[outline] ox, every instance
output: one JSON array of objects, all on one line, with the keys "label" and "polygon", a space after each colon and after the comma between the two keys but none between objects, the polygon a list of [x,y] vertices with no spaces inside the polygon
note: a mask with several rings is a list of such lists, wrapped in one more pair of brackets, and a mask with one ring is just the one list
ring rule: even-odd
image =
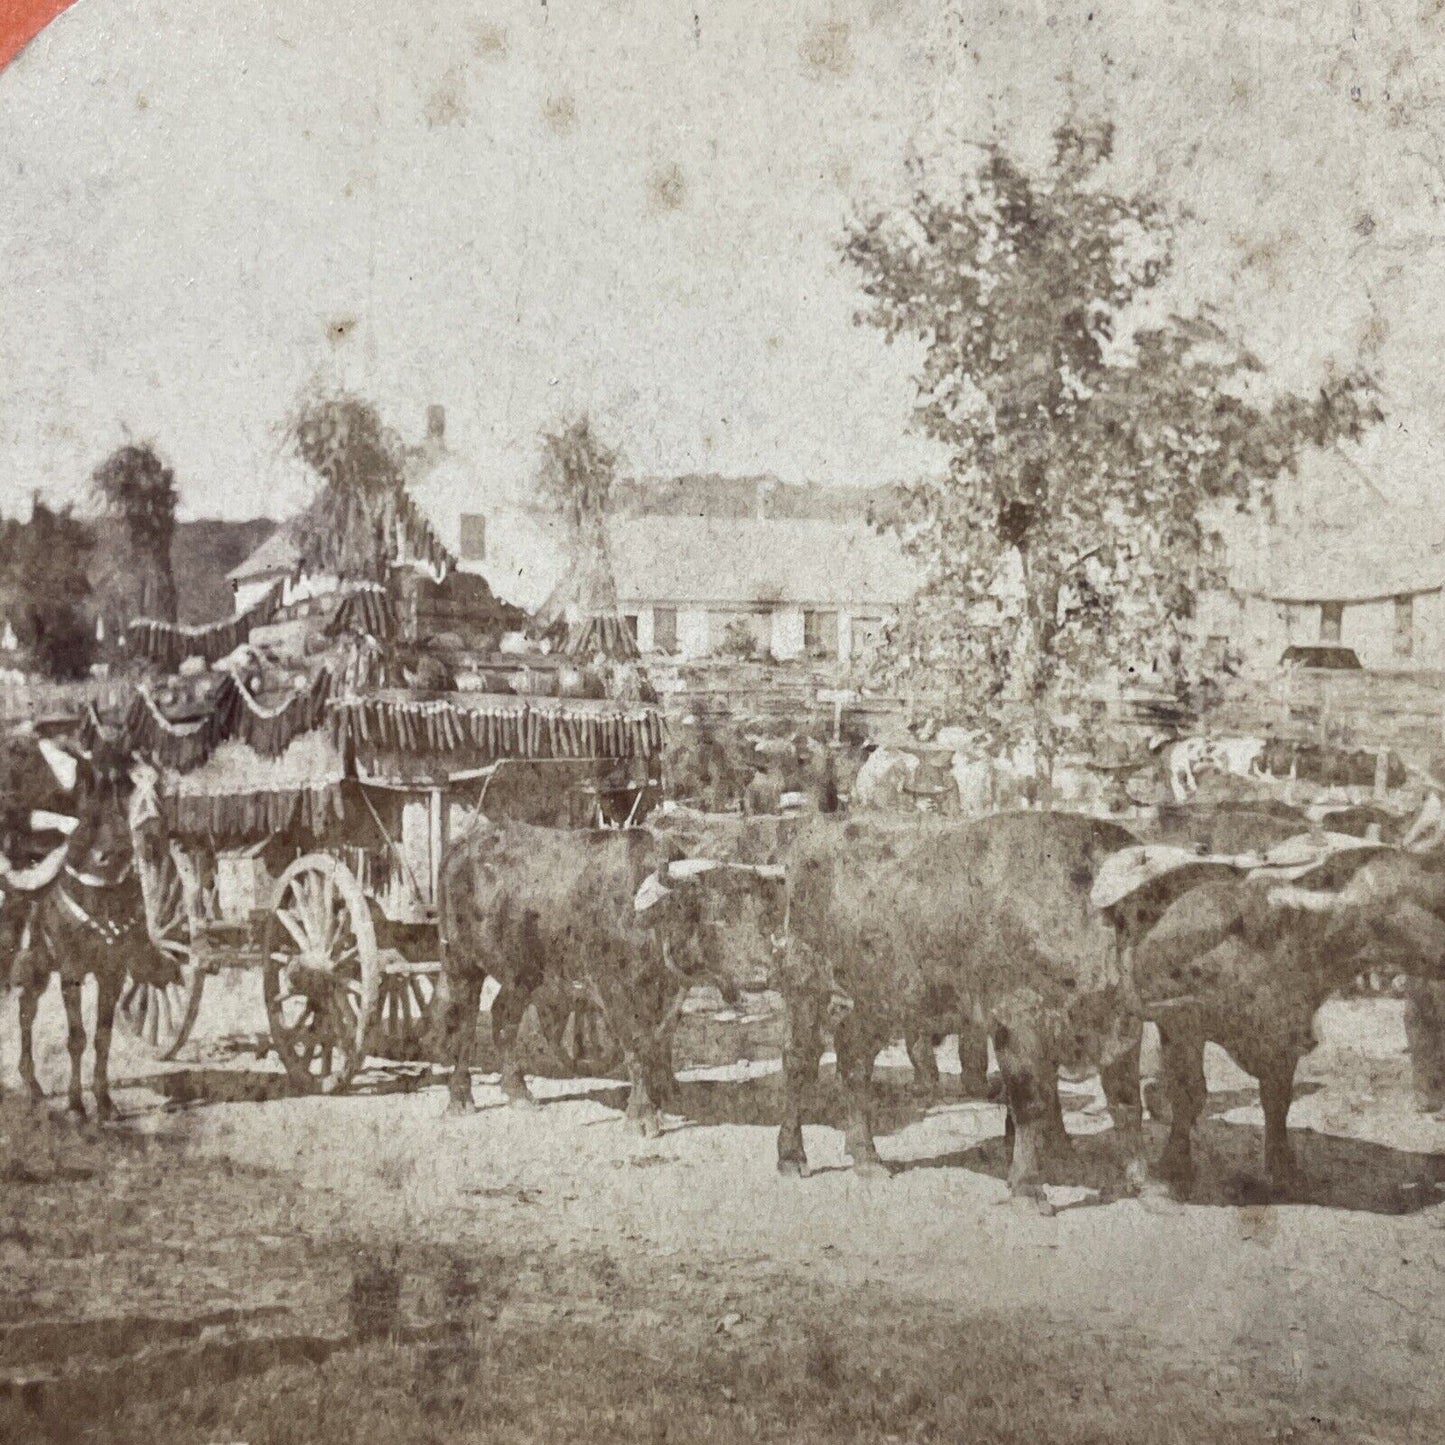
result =
[{"label": "ox", "polygon": [[1314,1047],[1313,1019],[1324,999],[1365,967],[1385,966],[1435,979],[1445,978],[1445,867],[1435,835],[1421,854],[1342,835],[1303,836],[1253,857],[1203,856],[1162,848],[1122,850],[1095,882],[1094,902],[1120,932],[1146,1016],[1158,1024],[1161,1042],[1161,1071],[1172,1119],[1161,1171],[1186,1195],[1194,1180],[1190,1137],[1207,1099],[1203,1067],[1205,1042],[1214,1041],[1258,1081],[1265,1120],[1265,1163],[1272,1189],[1283,1195],[1295,1190],[1298,1178],[1286,1127],[1297,1062]]},{"label": "ox", "polygon": [[[921,1020],[972,1017],[990,1029],[1004,1084],[1014,1139],[1009,1182],[1015,1196],[1034,1197],[1068,1150],[1055,1084],[1059,1067],[1087,1061],[1099,1066],[1132,1188],[1145,1184],[1138,1070],[1141,1018],[1120,960],[1115,931],[1088,906],[1094,874],[1110,854],[1133,843],[1130,833],[1106,821],[1066,814],[1022,812],[969,821],[883,830],[813,821],[786,846],[786,956],[773,975],[788,1007],[784,1117],[778,1138],[778,1169],[786,1175],[806,1172],[801,1122],[805,1092],[816,1081],[825,1027],[831,1027],[846,1104],[845,1139],[856,1171],[885,1174],[871,1134],[870,1081],[873,1061],[884,1044],[898,1036],[917,1037]],[[778,907],[759,916],[777,922]]]},{"label": "ox", "polygon": [[745,882],[755,870],[722,867],[706,889],[696,886],[695,877],[711,865],[681,860],[679,845],[642,829],[585,833],[479,821],[445,856],[441,872],[442,975],[436,1000],[443,1057],[453,1063],[449,1086],[452,1110],[471,1108],[470,1062],[481,989],[488,974],[501,984],[506,1016],[493,1019],[501,1056],[501,1086],[509,1099],[523,1105],[531,1100],[515,1049],[517,1028],[533,994],[543,986],[579,990],[597,1006],[624,1059],[631,1088],[626,1118],[646,1135],[661,1128],[661,1108],[674,1090],[670,1046],[687,991],[718,973],[723,950],[736,955],[739,942],[727,919],[746,915]]},{"label": "ox", "polygon": [[1213,771],[1245,779],[1257,779],[1265,776],[1263,766],[1266,744],[1263,739],[1241,737],[1219,738],[1193,736],[1170,742],[1160,739],[1156,746],[1160,749],[1170,788],[1176,802],[1183,803],[1194,798],[1198,790],[1197,775],[1203,771]]}]

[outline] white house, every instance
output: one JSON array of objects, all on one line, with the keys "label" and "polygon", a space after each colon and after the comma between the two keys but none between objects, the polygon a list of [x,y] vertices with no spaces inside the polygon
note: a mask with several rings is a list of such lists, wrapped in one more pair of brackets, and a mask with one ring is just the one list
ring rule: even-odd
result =
[{"label": "white house", "polygon": [[[756,654],[782,660],[805,658],[848,660],[877,639],[885,623],[916,590],[919,577],[893,538],[879,535],[865,524],[793,519],[646,515],[616,517],[608,523],[608,541],[621,610],[644,653],[700,659],[749,644]],[[567,558],[560,523],[551,515],[532,508],[500,508],[471,524],[485,551],[477,566],[499,597],[533,611],[542,604],[561,576]]]},{"label": "white house", "polygon": [[[676,515],[618,516],[608,524],[609,547],[622,610],[643,652],[697,659],[747,646],[759,656],[848,660],[872,643],[918,586],[918,576],[894,538],[877,534],[861,520],[847,522],[765,517],[760,493],[759,514],[751,517]],[[540,508],[507,503],[445,446],[445,413],[432,407],[424,443],[408,450],[408,494],[461,571],[482,576],[498,597],[533,613],[546,601],[567,566],[567,543],[558,517]],[[331,576],[297,576],[298,549],[282,527],[228,575],[240,614],[282,580],[287,603],[335,589]]]},{"label": "white house", "polygon": [[610,531],[621,611],[633,620],[641,650],[695,657],[714,654],[748,635],[758,653],[782,660],[809,657],[847,661],[877,641],[884,626],[912,596],[920,579],[893,538],[876,533],[865,524],[777,518],[747,519],[649,516],[616,520]]}]

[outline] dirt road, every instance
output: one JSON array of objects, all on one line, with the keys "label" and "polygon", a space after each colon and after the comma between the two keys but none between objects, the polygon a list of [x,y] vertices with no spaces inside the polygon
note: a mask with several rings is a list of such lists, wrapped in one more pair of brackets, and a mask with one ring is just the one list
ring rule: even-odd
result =
[{"label": "dirt road", "polygon": [[[1065,1086],[1066,1121],[1081,1150],[1080,1187],[1056,1192],[1053,1218],[1005,1201],[1001,1108],[956,1100],[925,1108],[908,1094],[902,1056],[884,1060],[881,1153],[897,1167],[891,1181],[866,1184],[843,1168],[840,1134],[820,1122],[806,1131],[812,1178],[780,1180],[772,1168],[777,1066],[767,1061],[684,1071],[679,1111],[660,1140],[642,1141],[625,1130],[616,1082],[538,1080],[536,1110],[506,1108],[492,1076],[478,1076],[479,1112],[447,1118],[443,1091],[428,1080],[375,1071],[349,1098],[288,1098],[280,1076],[257,1063],[199,1059],[162,1068],[123,1047],[115,1071],[127,1131],[171,1140],[187,1157],[281,1171],[350,1231],[420,1247],[483,1246],[503,1254],[545,1250],[578,1256],[602,1249],[624,1264],[704,1266],[733,1280],[741,1316],[768,1297],[769,1278],[810,1279],[827,1288],[878,1287],[902,1307],[1031,1312],[1065,1336],[1102,1330],[1135,1334],[1179,1364],[1230,1382],[1262,1370],[1308,1398],[1357,1395],[1417,1408],[1445,1408],[1445,1306],[1440,1303],[1445,1276],[1445,1124],[1416,1113],[1408,1100],[1399,1005],[1373,1001],[1328,1006],[1292,1117],[1310,1202],[1263,1206],[1260,1117],[1252,1082],[1210,1051],[1211,1116],[1203,1128],[1199,1201],[1163,1210],[1090,1192],[1110,1175],[1110,1132],[1095,1085]],[[43,1016],[43,1068],[53,1091],[64,1077],[55,1018]],[[8,1085],[15,1056],[11,1016],[0,1033]]]}]

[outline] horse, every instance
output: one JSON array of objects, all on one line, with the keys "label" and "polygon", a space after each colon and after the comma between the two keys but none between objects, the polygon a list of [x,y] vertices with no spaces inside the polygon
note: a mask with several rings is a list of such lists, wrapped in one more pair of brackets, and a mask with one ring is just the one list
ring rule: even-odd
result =
[{"label": "horse", "polygon": [[45,1098],[34,1069],[33,1030],[39,999],[53,974],[59,974],[68,1027],[67,1044],[71,1065],[68,1093],[68,1111],[85,1118],[81,1070],[86,1041],[80,990],[88,974],[97,978],[97,997],[92,1085],[98,1119],[108,1122],[117,1114],[109,1091],[108,1064],[115,1011],[128,971],[138,980],[163,987],[180,980],[176,963],[155,944],[148,927],[146,906],[135,864],[134,838],[129,813],[129,777],[123,756],[102,738],[90,754],[66,754],[50,742],[39,745],[44,759],[56,774],[67,806],[37,812],[31,821],[64,839],[37,864],[23,871],[6,866],[0,885],[20,941],[10,980],[20,986],[21,1077],[33,1103]]}]

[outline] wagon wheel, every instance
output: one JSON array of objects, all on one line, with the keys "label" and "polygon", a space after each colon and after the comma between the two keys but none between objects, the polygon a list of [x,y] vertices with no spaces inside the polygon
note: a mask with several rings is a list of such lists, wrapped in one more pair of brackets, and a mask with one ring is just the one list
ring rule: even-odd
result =
[{"label": "wagon wheel", "polygon": [[202,1000],[205,976],[196,958],[195,944],[204,918],[202,891],[195,866],[176,843],[168,846],[154,864],[142,867],[141,874],[148,929],[153,942],[179,967],[180,981],[162,987],[127,977],[117,1008],[119,1021],[126,1031],[147,1045],[159,1059],[172,1060],[189,1038]]},{"label": "wagon wheel", "polygon": [[433,1026],[433,1004],[436,992],[436,969],[424,966],[403,966],[387,969],[382,976],[376,1022],[371,1044],[372,1051],[382,1057],[401,1062],[414,1062],[428,1059]]},{"label": "wagon wheel", "polygon": [[382,980],[373,921],[361,886],[345,864],[328,854],[310,854],[293,861],[279,878],[263,931],[264,993],[272,1041],[291,1080],[309,1092],[343,1092],[365,1060],[368,1039],[376,1017]]}]

